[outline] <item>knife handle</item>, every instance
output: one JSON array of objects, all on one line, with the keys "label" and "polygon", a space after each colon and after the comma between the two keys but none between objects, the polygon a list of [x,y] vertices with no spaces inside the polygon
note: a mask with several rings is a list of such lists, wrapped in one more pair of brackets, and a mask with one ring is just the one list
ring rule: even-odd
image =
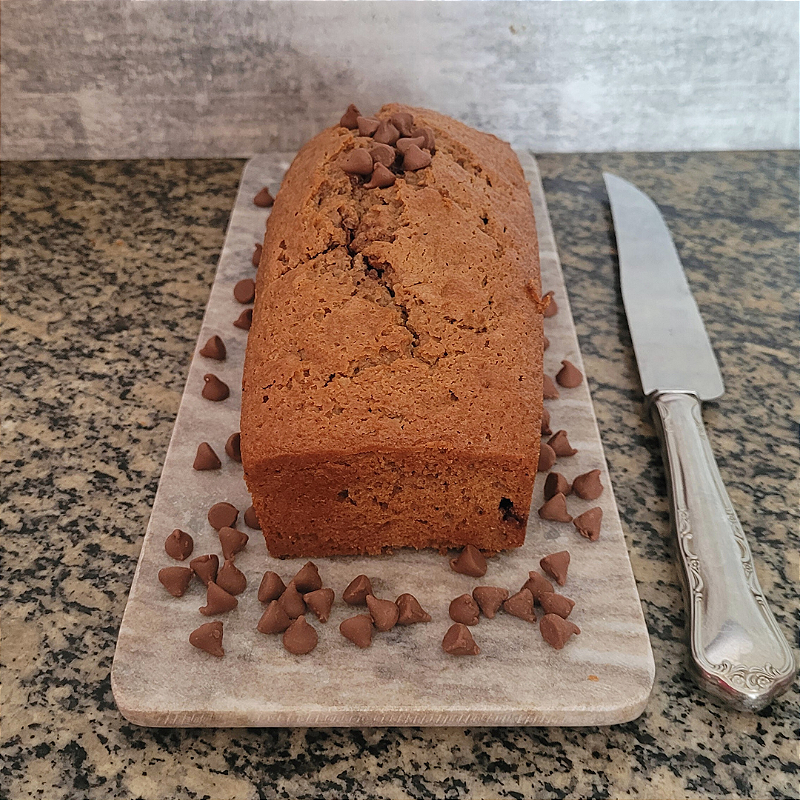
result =
[{"label": "knife handle", "polygon": [[797,673],[794,657],[769,608],[757,579],[749,545],[723,483],[702,421],[700,401],[694,394],[682,392],[659,392],[650,396],[650,410],[659,432],[668,481],[673,528],[676,538],[688,622],[691,660],[694,676],[702,688],[723,699],[737,709],[755,711],[764,707],[790,687]]}]

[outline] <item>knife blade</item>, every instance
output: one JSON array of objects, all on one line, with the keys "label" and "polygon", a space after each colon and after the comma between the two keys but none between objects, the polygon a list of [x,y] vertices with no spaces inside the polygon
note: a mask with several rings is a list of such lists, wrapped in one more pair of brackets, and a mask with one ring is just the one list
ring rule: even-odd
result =
[{"label": "knife blade", "polygon": [[757,579],[749,545],[718,470],[701,416],[701,400],[718,399],[725,392],[720,370],[669,230],[656,204],[632,184],[612,174],[604,173],[616,238],[623,301],[647,405],[659,433],[668,481],[672,524],[684,592],[688,629],[690,666],[699,686],[741,710],[760,710],[791,686],[797,671],[794,657],[771,611]]}]

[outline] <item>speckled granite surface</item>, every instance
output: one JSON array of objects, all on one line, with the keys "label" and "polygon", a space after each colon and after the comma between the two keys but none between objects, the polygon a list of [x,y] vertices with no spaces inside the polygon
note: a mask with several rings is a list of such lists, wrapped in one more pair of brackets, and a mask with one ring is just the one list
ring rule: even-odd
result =
[{"label": "speckled granite surface", "polygon": [[800,797],[800,693],[797,688],[757,715],[737,714],[696,693],[684,672],[683,617],[676,569],[670,559],[664,479],[654,430],[642,417],[642,402],[619,294],[601,169],[613,170],[649,191],[665,211],[722,366],[728,394],[704,413],[722,473],[752,545],[760,580],[783,629],[797,646],[799,549],[796,425],[798,153],[545,155],[539,161],[605,446],[659,671],[647,711],[633,723],[603,729],[151,730],[127,725],[115,709],[108,680],[115,639],[242,164],[238,161],[14,163],[2,167],[3,364],[4,368],[2,493],[3,723],[2,795],[11,798],[174,798],[749,797]]}]

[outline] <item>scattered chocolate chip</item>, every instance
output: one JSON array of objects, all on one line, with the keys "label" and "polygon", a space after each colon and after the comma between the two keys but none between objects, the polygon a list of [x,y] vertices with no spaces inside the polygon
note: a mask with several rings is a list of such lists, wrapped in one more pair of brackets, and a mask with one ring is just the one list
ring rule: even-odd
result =
[{"label": "scattered chocolate chip", "polygon": [[562,360],[562,367],[556,375],[556,380],[559,385],[566,388],[574,388],[581,384],[583,377],[582,373],[570,362],[566,360]]},{"label": "scattered chocolate chip", "polygon": [[333,590],[329,588],[320,588],[307,593],[303,595],[303,599],[308,609],[310,609],[322,623],[327,623],[334,600],[335,595]]},{"label": "scattered chocolate chip", "polygon": [[403,157],[403,162],[402,169],[408,171],[416,171],[428,167],[431,163],[431,154],[412,143],[406,150]]},{"label": "scattered chocolate chip", "polygon": [[559,430],[549,439],[547,443],[553,450],[558,457],[567,457],[575,454],[579,451],[572,447],[568,440],[567,432],[564,430]]},{"label": "scattered chocolate chip", "polygon": [[534,601],[532,592],[527,588],[523,587],[520,591],[513,595],[503,602],[503,610],[511,615],[531,623],[536,622],[536,618],[533,607]]},{"label": "scattered chocolate chip", "polygon": [[193,552],[193,539],[191,535],[179,529],[175,529],[165,540],[165,550],[168,555],[176,560],[183,561]]},{"label": "scattered chocolate chip", "polygon": [[538,511],[539,517],[545,520],[563,522],[567,523],[572,521],[572,517],[567,510],[565,495],[559,492],[543,504]]},{"label": "scattered chocolate chip", "polygon": [[250,278],[240,280],[236,283],[233,291],[234,297],[239,303],[246,304],[252,303],[255,297],[255,282]]},{"label": "scattered chocolate chip", "polygon": [[352,606],[359,606],[366,605],[366,596],[374,593],[369,578],[365,575],[359,575],[351,581],[342,594],[342,598],[345,603]]},{"label": "scattered chocolate chip", "polygon": [[570,637],[574,634],[580,634],[580,630],[578,626],[556,614],[546,614],[540,622],[540,631],[544,640],[553,647],[558,650],[562,649]]},{"label": "scattered chocolate chip", "polygon": [[289,652],[295,655],[304,655],[309,653],[314,650],[318,643],[318,635],[315,629],[311,625],[307,623],[304,616],[300,616],[292,622],[283,634],[282,640],[284,648]]},{"label": "scattered chocolate chip", "polygon": [[228,386],[213,374],[209,373],[204,376],[204,385],[201,393],[203,398],[216,402],[223,401],[229,397],[230,391]]},{"label": "scattered chocolate chip", "polygon": [[543,350],[546,351],[549,347],[550,346],[550,342],[547,336],[543,336]]},{"label": "scattered chocolate chip", "polygon": [[600,497],[603,491],[603,486],[600,480],[600,469],[595,469],[576,477],[573,481],[573,490],[576,495],[582,499],[589,500],[594,500]]},{"label": "scattered chocolate chip", "polygon": [[243,310],[239,317],[233,322],[233,325],[238,328],[249,331],[252,324],[253,308],[249,308],[244,310]]},{"label": "scattered chocolate chip", "polygon": [[238,601],[235,596],[230,594],[212,581],[207,585],[207,591],[206,606],[200,608],[200,613],[206,616],[210,616],[227,612],[237,607]]},{"label": "scattered chocolate chip", "polygon": [[428,150],[432,155],[435,151],[435,139],[433,130],[429,127],[419,127],[412,130],[408,138],[416,138],[421,136],[425,139],[422,148]]},{"label": "scattered chocolate chip", "polygon": [[292,580],[299,592],[303,593],[312,592],[322,588],[323,584],[317,567],[313,562],[309,561],[299,570]]},{"label": "scattered chocolate chip", "polygon": [[542,299],[549,298],[549,303],[546,308],[544,312],[544,317],[549,318],[555,316],[558,312],[558,307],[554,298],[554,293],[555,292],[551,291],[546,293]]},{"label": "scattered chocolate chip", "polygon": [[504,601],[509,598],[509,591],[503,588],[491,586],[478,586],[473,589],[472,596],[479,607],[481,612],[488,619],[493,619]]},{"label": "scattered chocolate chip", "polygon": [[290,618],[294,619],[300,617],[306,611],[305,603],[302,596],[298,591],[294,583],[290,582],[278,600],[281,606]]},{"label": "scattered chocolate chip", "polygon": [[225,560],[223,566],[219,569],[216,580],[217,585],[233,596],[241,594],[245,589],[247,585],[247,581],[245,575],[237,568],[232,560]]},{"label": "scattered chocolate chip", "polygon": [[260,633],[269,634],[283,633],[291,624],[292,620],[277,600],[272,600],[258,621],[257,629]]},{"label": "scattered chocolate chip", "polygon": [[234,461],[242,463],[240,437],[240,432],[234,432],[227,440],[225,446],[225,453]]},{"label": "scattered chocolate chip", "polygon": [[377,130],[381,123],[376,118],[359,116],[357,119],[357,127],[360,136],[371,137]]},{"label": "scattered chocolate chip", "polygon": [[559,493],[565,496],[571,494],[572,488],[567,479],[561,474],[557,472],[551,472],[546,479],[544,487],[544,499],[547,501]]},{"label": "scattered chocolate chip", "polygon": [[555,592],[552,583],[543,576],[533,571],[530,571],[528,580],[525,583],[522,588],[527,589],[531,592],[535,602],[537,602],[542,593],[549,592]]},{"label": "scattered chocolate chip", "polygon": [[257,530],[262,530],[254,508],[255,507],[251,506],[245,511],[244,518],[245,524],[252,529]]},{"label": "scattered chocolate chip", "polygon": [[258,590],[258,600],[262,603],[267,603],[278,599],[284,593],[286,586],[278,574],[272,571],[266,571],[263,577]]},{"label": "scattered chocolate chip", "polygon": [[182,597],[190,584],[193,574],[192,568],[175,566],[161,569],[158,574],[158,580],[173,597]]},{"label": "scattered chocolate chip", "polygon": [[413,129],[413,115],[407,112],[397,112],[390,117],[390,121],[403,137],[409,137]]},{"label": "scattered chocolate chip", "polygon": [[215,335],[210,337],[204,346],[200,349],[199,354],[204,357],[220,361],[226,360],[226,348],[222,339],[219,336]]},{"label": "scattered chocolate chip", "polygon": [[395,146],[401,155],[405,155],[406,151],[413,145],[421,148],[424,143],[424,137],[420,136],[419,137],[409,138],[402,138],[398,140]]},{"label": "scattered chocolate chip", "polygon": [[274,199],[267,187],[263,187],[255,196],[253,201],[256,206],[264,208],[273,206]]},{"label": "scattered chocolate chip", "polygon": [[395,602],[399,610],[399,614],[397,622],[398,625],[409,625],[419,623],[426,623],[431,621],[431,617],[421,606],[415,597],[407,592],[399,596]]},{"label": "scattered chocolate chip", "polygon": [[376,630],[381,631],[387,631],[393,629],[399,618],[399,609],[395,603],[389,600],[379,599],[370,594],[366,598],[367,605]]},{"label": "scattered chocolate chip", "polygon": [[386,144],[377,143],[368,149],[374,163],[379,163],[388,168],[392,167],[397,157],[397,153],[393,147]]},{"label": "scattered chocolate chip", "polygon": [[603,513],[601,507],[594,507],[574,518],[573,523],[580,534],[591,541],[597,541],[599,538],[601,527]]},{"label": "scattered chocolate chip", "polygon": [[207,442],[203,442],[198,446],[192,469],[199,471],[215,470],[221,468],[221,462],[217,455]]},{"label": "scattered chocolate chip", "polygon": [[359,109],[354,104],[350,104],[339,122],[339,126],[351,129],[358,129],[358,124],[357,120],[360,115]]},{"label": "scattered chocolate chip", "polygon": [[260,267],[260,263],[263,251],[263,246],[257,242],[255,245],[253,254],[251,258],[252,265],[256,268]]},{"label": "scattered chocolate chip", "polygon": [[219,557],[215,554],[210,554],[197,557],[190,562],[190,567],[204,585],[208,586],[211,581],[215,581],[219,566]]},{"label": "scattered chocolate chip", "polygon": [[189,634],[189,643],[195,647],[211,655],[218,657],[223,657],[225,653],[222,645],[223,639],[223,623],[220,621],[214,621],[203,624]]},{"label": "scattered chocolate chip", "polygon": [[373,135],[373,138],[376,142],[390,145],[394,145],[400,136],[400,132],[398,130],[391,122],[385,120],[380,122],[379,126]]},{"label": "scattered chocolate chip", "polygon": [[367,614],[362,614],[346,619],[340,624],[339,629],[340,633],[347,639],[362,649],[370,646],[372,642],[373,625],[371,616]]},{"label": "scattered chocolate chip", "polygon": [[214,529],[218,531],[225,527],[232,527],[238,518],[238,510],[232,504],[225,502],[220,502],[215,504],[209,509],[207,517],[210,524]]},{"label": "scattered chocolate chip", "polygon": [[476,625],[479,621],[480,609],[477,603],[471,595],[465,593],[451,601],[449,608],[449,616],[453,621],[467,625]]},{"label": "scattered chocolate chip", "polygon": [[380,163],[375,163],[370,181],[363,186],[367,189],[380,188],[387,188],[395,183],[397,177],[386,167]]},{"label": "scattered chocolate chip", "polygon": [[349,174],[354,175],[368,176],[372,174],[373,168],[373,159],[369,152],[364,148],[356,148],[340,159],[339,164],[343,171]]},{"label": "scattered chocolate chip", "polygon": [[556,614],[565,619],[569,616],[575,605],[574,601],[562,595],[555,593],[547,592],[541,594],[539,598],[539,603],[546,614]]},{"label": "scattered chocolate chip", "polygon": [[231,527],[225,526],[219,529],[218,534],[224,558],[227,560],[234,558],[234,556],[243,550],[249,539],[248,534]]},{"label": "scattered chocolate chip", "polygon": [[547,408],[543,407],[542,409],[541,430],[541,434],[548,436],[552,434],[552,430],[550,428],[550,413]]},{"label": "scattered chocolate chip", "polygon": [[449,628],[444,637],[442,643],[442,648],[447,654],[460,656],[465,655],[478,655],[481,651],[474,639],[468,627],[460,623],[456,623]]},{"label": "scattered chocolate chip", "polygon": [[458,557],[450,560],[450,565],[452,570],[458,573],[474,577],[481,577],[486,574],[487,568],[487,563],[485,557],[477,548],[470,544],[467,544]]},{"label": "scattered chocolate chip", "polygon": [[541,442],[537,472],[547,472],[552,468],[556,461],[556,455],[553,449],[547,443]]},{"label": "scattered chocolate chip", "polygon": [[543,399],[558,399],[560,395],[557,388],[550,377],[545,374],[543,377]]},{"label": "scattered chocolate chip", "polygon": [[565,585],[570,559],[570,555],[568,551],[561,551],[544,557],[540,561],[540,566],[544,572],[561,586]]}]

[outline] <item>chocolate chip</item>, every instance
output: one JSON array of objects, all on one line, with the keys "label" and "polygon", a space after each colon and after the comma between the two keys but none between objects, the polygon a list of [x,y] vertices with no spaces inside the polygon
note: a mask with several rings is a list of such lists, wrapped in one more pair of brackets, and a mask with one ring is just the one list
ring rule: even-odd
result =
[{"label": "chocolate chip", "polygon": [[200,349],[199,354],[204,357],[216,360],[222,361],[226,359],[226,349],[223,341],[219,336],[215,335],[210,337],[204,346]]},{"label": "chocolate chip", "polygon": [[390,121],[403,137],[409,137],[413,129],[413,115],[407,112],[397,112],[390,117]]},{"label": "chocolate chip", "polygon": [[503,604],[503,610],[511,615],[532,623],[536,622],[536,618],[533,607],[534,603],[533,595],[529,589],[523,587],[520,591],[508,598]]},{"label": "chocolate chip", "polygon": [[342,598],[345,603],[352,606],[357,606],[366,605],[366,596],[374,593],[369,578],[365,575],[359,575],[351,581],[342,594]]},{"label": "chocolate chip", "polygon": [[243,550],[249,540],[249,536],[243,532],[228,526],[225,526],[219,529],[218,533],[223,555],[226,560],[231,559],[237,554]]},{"label": "chocolate chip", "polygon": [[594,507],[574,518],[573,523],[580,534],[591,541],[597,541],[599,538],[601,527],[603,513],[601,507]]},{"label": "chocolate chip", "polygon": [[193,552],[193,539],[191,535],[179,529],[175,529],[165,540],[165,550],[168,555],[176,560],[183,561]]},{"label": "chocolate chip", "polygon": [[329,588],[320,588],[303,595],[303,599],[307,607],[316,615],[320,622],[324,623],[328,620],[335,596],[333,590]]},{"label": "chocolate chip", "polygon": [[545,374],[543,376],[543,399],[558,399],[560,395],[555,385],[550,377]]},{"label": "chocolate chip", "polygon": [[563,522],[567,523],[572,521],[572,517],[567,510],[565,495],[559,492],[544,503],[538,511],[539,517],[545,520]]},{"label": "chocolate chip", "polygon": [[232,560],[226,560],[217,575],[216,581],[217,585],[233,596],[241,594],[245,589],[247,585],[247,581],[245,575],[237,568]]},{"label": "chocolate chip", "polygon": [[278,599],[285,590],[286,586],[278,574],[272,571],[266,571],[263,577],[258,590],[258,600],[263,603],[267,603]]},{"label": "chocolate chip", "polygon": [[421,606],[415,597],[407,592],[398,596],[395,602],[399,611],[397,625],[409,625],[419,623],[426,623],[431,621],[431,617]]},{"label": "chocolate chip", "polygon": [[402,138],[398,140],[395,146],[401,155],[405,155],[406,151],[413,145],[420,147],[424,144],[424,137],[420,136],[419,137],[409,138]]},{"label": "chocolate chip", "polygon": [[540,594],[539,603],[546,614],[556,614],[565,619],[569,616],[575,605],[574,601],[560,594],[549,592]]},{"label": "chocolate chip", "polygon": [[547,443],[553,450],[558,457],[568,457],[575,454],[579,451],[572,447],[568,440],[567,432],[564,430],[559,430],[549,439]]},{"label": "chocolate chip", "polygon": [[291,625],[292,619],[281,606],[277,600],[273,600],[269,604],[267,608],[262,615],[257,625],[257,630],[264,634],[271,634],[282,633]]},{"label": "chocolate chip", "polygon": [[240,437],[240,432],[234,432],[227,440],[225,446],[225,452],[234,462],[242,463]]},{"label": "chocolate chip", "polygon": [[207,591],[206,606],[200,608],[200,613],[206,616],[210,616],[227,612],[237,607],[238,601],[235,596],[230,594],[212,581],[208,583]]},{"label": "chocolate chip", "polygon": [[267,187],[263,187],[255,196],[253,201],[256,206],[264,208],[272,206],[275,201]]},{"label": "chocolate chip", "polygon": [[239,303],[246,304],[252,303],[255,297],[255,282],[250,278],[240,280],[236,283],[233,291],[234,297]]},{"label": "chocolate chip", "polygon": [[562,649],[570,637],[574,634],[580,634],[580,630],[577,625],[555,614],[546,614],[542,619],[540,623],[540,631],[544,640],[553,647],[558,650]]},{"label": "chocolate chip", "polygon": [[233,322],[233,325],[238,328],[249,331],[252,324],[253,311],[252,307],[247,309],[243,310],[239,317]]},{"label": "chocolate chip", "polygon": [[368,176],[372,174],[373,168],[373,159],[369,152],[364,148],[356,148],[351,151],[339,161],[339,165],[346,174]]},{"label": "chocolate chip", "polygon": [[543,495],[545,500],[549,500],[557,494],[561,494],[565,496],[571,494],[572,488],[566,478],[561,474],[557,472],[551,472],[547,477],[545,482]]},{"label": "chocolate chip", "polygon": [[556,375],[556,380],[561,387],[570,388],[574,388],[581,384],[583,377],[582,373],[570,362],[566,360],[562,360],[562,367]]},{"label": "chocolate chip", "polygon": [[209,509],[207,517],[210,524],[214,529],[218,531],[225,527],[232,527],[238,518],[238,510],[232,504],[225,502],[220,502],[215,504]]},{"label": "chocolate chip", "polygon": [[223,641],[223,623],[220,621],[214,621],[203,624],[189,634],[189,643],[195,647],[213,656],[219,657],[223,657],[225,653],[222,645]]},{"label": "chocolate chip", "polygon": [[357,120],[360,115],[359,109],[354,104],[350,104],[340,120],[338,125],[350,129],[358,129],[358,124]]},{"label": "chocolate chip", "polygon": [[228,386],[213,374],[209,373],[204,376],[204,385],[201,393],[203,398],[216,402],[223,401],[229,397],[230,391]]},{"label": "chocolate chip", "polygon": [[262,530],[257,516],[254,507],[250,506],[245,512],[244,517],[245,524],[252,529],[257,530]]},{"label": "chocolate chip", "polygon": [[210,554],[197,557],[190,562],[190,567],[204,585],[208,586],[210,582],[215,580],[219,566],[219,557],[215,554]]},{"label": "chocolate chip", "polygon": [[543,336],[543,350],[545,351],[549,348],[550,344],[550,342],[547,336]]},{"label": "chocolate chip", "polygon": [[543,407],[542,409],[541,430],[541,434],[549,436],[553,433],[549,426],[550,424],[550,413],[547,408]]},{"label": "chocolate chip", "polygon": [[191,581],[193,573],[192,568],[175,566],[161,569],[158,574],[158,580],[173,597],[182,597],[187,589]]},{"label": "chocolate chip", "polygon": [[373,625],[371,616],[367,614],[361,614],[356,616],[346,619],[340,624],[339,629],[340,633],[347,639],[361,648],[365,648],[370,646],[372,642]]},{"label": "chocolate chip", "polygon": [[379,163],[388,168],[392,167],[397,157],[397,153],[394,148],[387,144],[375,143],[369,150],[370,155],[374,163]]},{"label": "chocolate chip", "polygon": [[603,491],[603,486],[600,480],[600,469],[595,469],[576,477],[573,482],[573,490],[576,495],[582,499],[589,500],[594,500],[600,497]]},{"label": "chocolate chip", "polygon": [[387,631],[393,629],[399,618],[399,609],[395,603],[391,601],[377,598],[371,594],[366,596],[366,602],[376,630],[381,631]]},{"label": "chocolate chip", "polygon": [[485,557],[477,548],[470,544],[467,544],[458,557],[450,560],[450,565],[452,570],[458,573],[474,577],[481,577],[486,574],[487,568],[487,563]]},{"label": "chocolate chip", "polygon": [[568,551],[561,551],[544,557],[540,561],[540,566],[544,572],[561,586],[565,585],[570,559],[570,555]]},{"label": "chocolate chip", "polygon": [[549,318],[555,316],[558,312],[558,307],[554,298],[554,292],[551,291],[546,293],[542,299],[549,298],[549,303],[546,308],[544,312],[544,317]]},{"label": "chocolate chip", "polygon": [[552,448],[546,443],[542,442],[540,445],[540,450],[537,471],[540,472],[547,472],[552,468],[556,461],[556,455]]},{"label": "chocolate chip", "polygon": [[260,267],[260,263],[263,251],[263,248],[261,244],[256,243],[255,245],[253,254],[251,258],[252,265],[256,268]]},{"label": "chocolate chip", "polygon": [[379,188],[387,188],[395,183],[397,177],[386,167],[380,163],[376,163],[369,182],[364,184],[364,188],[368,189]]},{"label": "chocolate chip", "polygon": [[309,653],[314,650],[318,643],[318,635],[315,629],[311,625],[307,623],[303,615],[294,620],[284,633],[282,640],[284,648],[289,652],[295,655],[304,655]]},{"label": "chocolate chip", "polygon": [[371,137],[377,130],[380,125],[380,121],[372,117],[367,117],[359,116],[357,119],[357,126],[360,136]]},{"label": "chocolate chip", "polygon": [[281,606],[290,618],[294,619],[299,617],[304,614],[306,609],[304,600],[294,583],[290,582],[278,600]]},{"label": "chocolate chip", "polygon": [[414,171],[428,167],[431,163],[431,154],[412,143],[407,149],[403,157],[403,162],[402,169],[408,171]]},{"label": "chocolate chip", "polygon": [[394,145],[400,136],[400,132],[398,130],[391,122],[385,120],[380,122],[379,126],[373,135],[373,138],[376,142],[390,145]]},{"label": "chocolate chip", "polygon": [[478,586],[473,589],[472,596],[479,607],[481,612],[488,619],[493,619],[504,601],[509,598],[509,594],[508,590],[498,587],[490,586]]},{"label": "chocolate chip", "polygon": [[422,148],[428,150],[431,154],[435,153],[435,139],[433,130],[429,127],[419,127],[413,129],[408,138],[416,138],[421,136],[425,139]]},{"label": "chocolate chip", "polygon": [[322,588],[323,584],[317,566],[309,560],[297,573],[292,580],[299,592],[304,593],[315,591]]},{"label": "chocolate chip", "polygon": [[207,442],[202,442],[197,449],[195,458],[193,464],[193,469],[199,471],[215,470],[221,468],[221,461],[211,447]]},{"label": "chocolate chip", "polygon": [[460,656],[465,655],[478,655],[481,651],[474,639],[468,627],[460,623],[456,623],[449,628],[444,637],[442,643],[442,648],[447,654]]},{"label": "chocolate chip", "polygon": [[531,593],[536,603],[543,592],[549,592],[551,593],[555,591],[552,583],[540,574],[530,570],[528,579],[522,587],[528,589]]},{"label": "chocolate chip", "polygon": [[451,601],[449,608],[449,616],[453,621],[467,625],[476,625],[479,621],[480,609],[477,603],[471,595],[465,593]]}]

